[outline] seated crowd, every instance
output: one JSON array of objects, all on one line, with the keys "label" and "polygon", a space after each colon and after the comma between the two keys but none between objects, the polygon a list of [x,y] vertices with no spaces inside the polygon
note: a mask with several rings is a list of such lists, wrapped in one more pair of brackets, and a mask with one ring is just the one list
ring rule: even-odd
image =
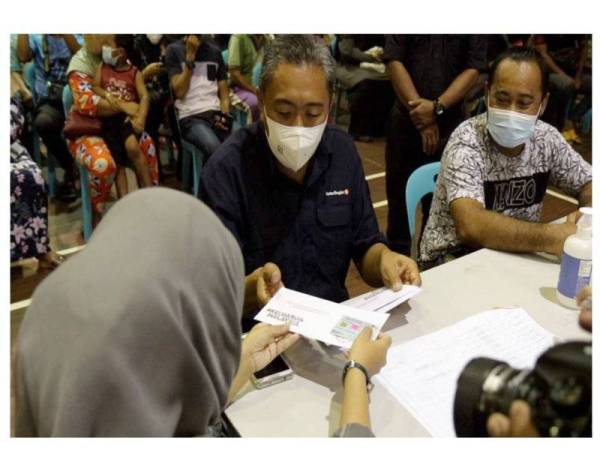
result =
[{"label": "seated crowd", "polygon": [[[339,303],[350,298],[344,282],[352,261],[366,284],[400,290],[403,284],[421,284],[421,272],[483,247],[512,252],[545,252],[560,255],[565,239],[576,231],[576,213],[560,224],[540,223],[543,200],[549,185],[575,197],[581,206],[592,206],[592,166],[568,143],[578,141],[584,115],[591,110],[587,36],[389,35],[232,35],[228,40],[216,35],[18,35],[13,40],[11,119],[11,261],[32,257],[58,269],[36,291],[19,336],[17,363],[17,435],[66,435],[225,435],[219,416],[250,376],[299,339],[286,328],[255,324],[251,318],[283,286]],[[95,232],[83,251],[66,263],[49,249],[47,191],[39,166],[26,147],[38,137],[66,174],[57,198],[68,203],[77,196],[80,169],[88,173]],[[367,383],[384,365],[390,338],[383,334],[371,341],[370,330],[364,330],[347,355],[363,369],[347,371],[339,436],[370,436]],[[356,142],[368,142],[385,135],[386,187],[389,211],[386,235],[380,231]],[[440,162],[435,191],[422,199],[423,218],[415,258],[405,202],[407,179],[419,166]],[[132,167],[139,188],[172,184],[160,163],[161,144],[175,142],[181,191],[192,192],[190,165],[184,163],[184,149],[191,147],[202,166],[196,198],[170,189],[151,187],[131,194],[125,167]],[[119,372],[123,381],[107,400],[94,392],[111,389],[110,370]],[[344,98],[350,115],[348,133],[337,124]],[[32,59],[35,85],[28,86],[23,65]],[[119,199],[103,219],[114,181]],[[553,59],[565,45],[574,49],[568,62]],[[114,324],[127,322],[140,332],[114,328]],[[69,110],[63,102],[65,92],[74,98]],[[74,303],[89,311],[84,316],[71,308]],[[69,324],[63,327],[42,326],[52,322]],[[239,338],[241,331],[250,331],[243,343]]]}]

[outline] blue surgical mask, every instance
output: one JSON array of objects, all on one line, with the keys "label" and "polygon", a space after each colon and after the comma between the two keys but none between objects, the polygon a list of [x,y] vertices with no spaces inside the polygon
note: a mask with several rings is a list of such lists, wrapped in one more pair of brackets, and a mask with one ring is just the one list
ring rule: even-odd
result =
[{"label": "blue surgical mask", "polygon": [[513,111],[490,107],[488,102],[487,121],[487,129],[495,142],[503,147],[512,149],[526,142],[532,136],[541,108],[541,104],[536,115],[532,115],[520,113]]}]

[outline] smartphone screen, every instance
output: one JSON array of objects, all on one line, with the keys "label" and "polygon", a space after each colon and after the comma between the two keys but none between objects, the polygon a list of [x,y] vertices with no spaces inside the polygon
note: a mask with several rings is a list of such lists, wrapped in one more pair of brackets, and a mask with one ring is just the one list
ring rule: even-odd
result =
[{"label": "smartphone screen", "polygon": [[289,366],[285,362],[281,356],[277,356],[271,363],[261,370],[256,372],[254,375],[256,379],[260,379],[265,377],[270,376],[283,371],[289,370]]}]

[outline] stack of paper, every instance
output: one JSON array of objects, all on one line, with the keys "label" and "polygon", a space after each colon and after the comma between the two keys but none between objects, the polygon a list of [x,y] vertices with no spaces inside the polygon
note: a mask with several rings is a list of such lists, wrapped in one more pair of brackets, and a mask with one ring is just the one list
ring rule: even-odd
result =
[{"label": "stack of paper", "polygon": [[398,306],[421,292],[421,287],[410,285],[404,285],[402,289],[396,292],[388,288],[381,288],[353,298],[345,302],[344,305],[366,310],[370,311],[387,312]]},{"label": "stack of paper", "polygon": [[333,345],[347,349],[351,348],[352,343],[365,326],[373,326],[375,330],[372,336],[376,337],[389,315],[385,313],[363,310],[336,303],[285,288],[281,288],[258,314],[255,319],[259,321],[275,325],[286,323],[290,323],[290,330],[295,333]]},{"label": "stack of paper", "polygon": [[457,380],[464,366],[474,357],[487,357],[504,361],[517,368],[533,367],[538,356],[554,343],[553,335],[541,327],[521,308],[514,309],[495,309],[478,314],[439,331],[420,337],[391,349],[388,353],[388,363],[376,378],[405,408],[414,415],[433,436],[444,437],[455,436],[453,420],[453,406]]}]

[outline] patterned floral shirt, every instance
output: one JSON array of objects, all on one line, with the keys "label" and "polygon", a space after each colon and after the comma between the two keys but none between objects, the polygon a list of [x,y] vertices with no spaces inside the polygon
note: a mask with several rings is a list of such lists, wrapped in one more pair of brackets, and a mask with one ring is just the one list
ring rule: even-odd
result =
[{"label": "patterned floral shirt", "polygon": [[505,156],[493,147],[486,128],[486,112],[464,122],[453,132],[444,151],[429,218],[421,241],[419,260],[421,264],[430,263],[447,254],[464,250],[457,236],[453,220],[450,213],[450,203],[457,198],[469,198],[479,201],[487,209],[522,220],[539,221],[546,188],[550,184],[574,196],[592,179],[592,168],[566,141],[557,129],[538,119],[530,139],[526,142],[524,150],[516,157]]}]

